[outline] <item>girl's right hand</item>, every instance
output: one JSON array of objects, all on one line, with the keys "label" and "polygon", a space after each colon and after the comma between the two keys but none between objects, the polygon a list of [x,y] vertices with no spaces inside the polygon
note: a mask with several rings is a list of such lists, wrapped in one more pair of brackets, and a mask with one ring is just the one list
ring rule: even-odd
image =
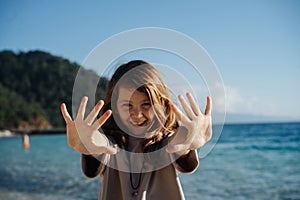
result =
[{"label": "girl's right hand", "polygon": [[109,118],[111,114],[111,110],[106,111],[99,119],[95,120],[97,116],[104,104],[104,103],[101,99],[94,108],[84,120],[84,116],[88,99],[86,96],[82,98],[78,112],[75,120],[72,119],[68,112],[65,104],[63,103],[61,106],[61,111],[64,119],[66,123],[66,127],[67,135],[68,145],[78,152],[87,155],[97,155],[105,153],[108,154],[116,154],[117,150],[114,148],[109,146],[109,142],[105,135],[104,135],[97,130],[105,123],[105,121]]}]

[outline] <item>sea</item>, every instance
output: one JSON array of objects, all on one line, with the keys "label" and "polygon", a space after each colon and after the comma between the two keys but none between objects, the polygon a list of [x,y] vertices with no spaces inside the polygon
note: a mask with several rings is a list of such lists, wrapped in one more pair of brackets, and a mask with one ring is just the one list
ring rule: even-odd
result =
[{"label": "sea", "polygon": [[[251,199],[258,200],[262,199],[269,200],[293,200],[300,199],[300,123],[261,123],[257,124],[230,124],[224,125],[221,136],[211,152],[205,157],[201,159],[199,167],[193,174],[179,174],[186,200],[217,200],[230,199],[246,200]],[[97,200],[101,179],[97,178],[91,179],[84,176],[81,170],[80,155],[68,147],[65,134],[56,134],[52,135],[30,135],[30,149],[23,149],[21,136],[0,138],[0,200]]]}]

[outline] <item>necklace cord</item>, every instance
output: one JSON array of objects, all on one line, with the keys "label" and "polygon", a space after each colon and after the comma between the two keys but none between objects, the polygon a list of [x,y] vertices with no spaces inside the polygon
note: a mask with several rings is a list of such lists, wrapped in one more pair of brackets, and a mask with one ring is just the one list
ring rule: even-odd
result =
[{"label": "necklace cord", "polygon": [[139,187],[140,186],[142,173],[139,173],[139,175],[138,182],[136,186],[134,186],[133,182],[133,178],[132,177],[133,173],[130,172],[130,179],[131,187],[135,190],[137,190]]},{"label": "necklace cord", "polygon": [[133,184],[133,174],[138,174],[136,173],[134,173],[130,172],[130,182],[132,189],[136,190],[140,187],[142,176],[143,173],[142,173],[144,166],[145,162],[143,159],[143,163],[141,169],[139,174],[138,172],[139,175],[138,182],[136,186]]}]

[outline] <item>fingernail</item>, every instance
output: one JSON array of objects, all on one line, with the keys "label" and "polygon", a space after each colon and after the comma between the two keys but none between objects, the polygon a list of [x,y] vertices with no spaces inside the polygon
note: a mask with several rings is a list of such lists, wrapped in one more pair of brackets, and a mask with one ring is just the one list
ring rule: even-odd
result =
[{"label": "fingernail", "polygon": [[103,100],[99,100],[98,103],[99,104],[104,104],[104,101]]}]

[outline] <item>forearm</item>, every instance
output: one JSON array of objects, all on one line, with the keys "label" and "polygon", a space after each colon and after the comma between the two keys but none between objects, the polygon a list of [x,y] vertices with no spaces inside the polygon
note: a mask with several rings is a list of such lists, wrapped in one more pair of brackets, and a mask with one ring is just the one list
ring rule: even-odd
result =
[{"label": "forearm", "polygon": [[197,168],[199,164],[199,162],[197,152],[196,150],[191,150],[186,154],[181,156],[176,159],[177,170],[178,170],[183,173],[190,173],[194,172]]},{"label": "forearm", "polygon": [[104,152],[106,153],[101,153],[97,155],[91,155],[81,154],[81,158],[82,170],[84,174],[88,177],[92,178],[100,174],[102,174],[106,167],[106,166],[110,159],[110,153],[112,153],[112,151],[116,151],[116,149],[112,147],[112,143],[110,142],[109,141],[107,137],[105,135],[106,143],[105,141],[106,145],[104,148]]},{"label": "forearm", "polygon": [[81,160],[82,170],[84,174],[88,177],[92,178],[96,176],[100,173],[100,166],[101,162],[98,159],[91,155],[86,155],[82,154],[81,156]]}]

